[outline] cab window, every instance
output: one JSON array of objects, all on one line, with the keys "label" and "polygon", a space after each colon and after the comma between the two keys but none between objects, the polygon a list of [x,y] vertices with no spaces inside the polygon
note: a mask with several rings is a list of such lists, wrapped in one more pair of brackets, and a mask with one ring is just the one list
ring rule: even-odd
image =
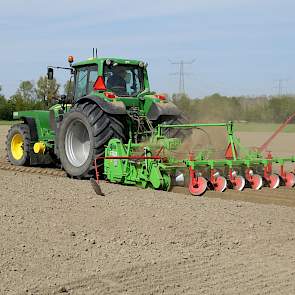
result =
[{"label": "cab window", "polygon": [[115,66],[113,65],[105,65],[104,70],[104,80],[107,88],[119,96],[135,96],[139,94],[144,88],[144,76],[143,69],[136,65],[122,65],[120,64]]},{"label": "cab window", "polygon": [[95,82],[96,82],[98,75],[98,68],[97,66],[93,66],[89,68],[88,79],[88,89],[87,94],[89,94],[92,90],[93,92],[93,87]]},{"label": "cab window", "polygon": [[93,86],[97,78],[98,74],[98,66],[96,65],[90,65],[92,66],[88,66],[77,68],[76,70],[75,91],[75,98],[78,98],[89,94],[93,90]]}]

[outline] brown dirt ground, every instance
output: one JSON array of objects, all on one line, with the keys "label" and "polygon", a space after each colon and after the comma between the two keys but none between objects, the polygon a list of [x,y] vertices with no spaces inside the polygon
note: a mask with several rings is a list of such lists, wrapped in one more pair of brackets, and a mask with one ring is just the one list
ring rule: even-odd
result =
[{"label": "brown dirt ground", "polygon": [[[230,190],[222,194],[208,193],[201,199],[183,194],[154,191],[103,183],[102,187],[107,196],[98,198],[93,192],[88,181],[79,181],[70,179],[7,171],[0,171],[0,221],[0,294],[183,294],[295,294],[295,219],[294,208],[269,204],[261,204],[225,199],[238,198]],[[262,199],[266,200],[271,192],[266,189],[260,192],[247,191],[238,195],[245,199],[249,198],[257,202]],[[281,189],[276,191],[278,204],[283,204],[280,200],[290,201],[291,196],[295,198],[294,192]],[[293,138],[284,134],[284,148],[278,143],[278,148],[287,153],[292,150]],[[258,142],[265,134],[240,134]],[[0,127],[0,148],[3,153],[3,141],[7,128]]]}]

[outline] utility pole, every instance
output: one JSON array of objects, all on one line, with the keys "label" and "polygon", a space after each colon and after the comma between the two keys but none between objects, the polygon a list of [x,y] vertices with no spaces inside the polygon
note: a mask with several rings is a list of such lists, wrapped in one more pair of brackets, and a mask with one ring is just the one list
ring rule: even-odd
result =
[{"label": "utility pole", "polygon": [[287,93],[287,87],[284,87],[284,82],[286,82],[289,80],[287,79],[279,79],[275,81],[277,85],[277,86],[274,88],[278,90],[278,96],[280,97],[282,96],[284,91],[283,91],[285,88]]},{"label": "utility pole", "polygon": [[179,71],[175,73],[171,73],[171,75],[178,75],[179,77],[179,88],[178,93],[180,94],[184,94],[185,92],[185,79],[183,78],[189,74],[184,71],[185,65],[190,65],[194,63],[195,59],[194,60],[188,61],[181,60],[179,61],[173,61],[169,60],[171,64],[179,66]]}]

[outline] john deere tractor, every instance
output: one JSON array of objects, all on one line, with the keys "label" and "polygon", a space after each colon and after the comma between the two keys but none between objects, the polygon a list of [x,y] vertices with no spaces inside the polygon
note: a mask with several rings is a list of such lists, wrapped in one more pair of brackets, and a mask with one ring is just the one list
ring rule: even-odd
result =
[{"label": "john deere tractor", "polygon": [[[8,160],[14,165],[61,165],[69,176],[77,178],[90,178],[94,172],[93,162],[96,157],[104,155],[105,147],[112,138],[119,138],[124,144],[130,139],[135,143],[143,141],[152,134],[155,127],[159,124],[181,123],[182,118],[177,107],[164,96],[150,90],[146,63],[136,60],[113,58],[102,58],[94,57],[85,61],[75,63],[72,56],[68,57],[69,67],[64,69],[70,70],[74,85],[74,97],[61,96],[57,103],[48,110],[21,111],[13,113],[14,119],[22,122],[12,126],[8,132],[6,145]],[[182,134],[175,134],[180,130],[166,129],[166,135],[173,137],[182,136]],[[48,80],[53,79],[55,67],[48,67]]]}]

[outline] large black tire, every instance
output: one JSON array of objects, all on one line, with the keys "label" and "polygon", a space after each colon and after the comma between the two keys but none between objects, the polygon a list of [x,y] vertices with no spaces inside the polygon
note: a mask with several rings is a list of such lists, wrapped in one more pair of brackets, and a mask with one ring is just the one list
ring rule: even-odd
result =
[{"label": "large black tire", "polygon": [[15,124],[9,129],[6,140],[6,149],[7,157],[8,161],[14,165],[19,166],[24,166],[30,164],[30,147],[31,143],[30,130],[28,125],[24,124]]},{"label": "large black tire", "polygon": [[[111,138],[117,138],[125,142],[126,140],[126,126],[123,121],[112,115],[106,113],[96,104],[90,101],[89,101],[76,105],[65,115],[58,132],[58,147],[60,160],[63,168],[69,176],[81,179],[87,179],[95,175],[94,161],[97,156],[103,156],[105,147]],[[103,161],[99,161],[99,169],[102,173]]]},{"label": "large black tire", "polygon": [[[189,129],[166,128],[165,130],[164,128],[164,135],[171,138],[179,138],[183,139],[191,134],[191,130]],[[183,124],[187,123],[187,119],[181,115],[177,116],[169,116],[161,118],[161,120],[160,124],[173,125]]]}]

